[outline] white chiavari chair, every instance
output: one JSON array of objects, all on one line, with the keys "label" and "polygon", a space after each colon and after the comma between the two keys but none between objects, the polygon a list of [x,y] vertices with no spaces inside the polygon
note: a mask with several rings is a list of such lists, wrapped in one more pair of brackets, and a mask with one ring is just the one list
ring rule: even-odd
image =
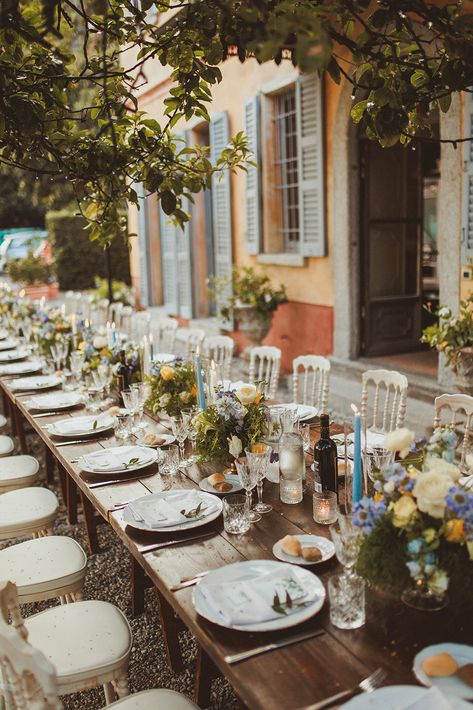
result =
[{"label": "white chiavari chair", "polygon": [[[32,634],[28,637],[28,624],[23,622],[15,595],[15,585],[4,581],[0,586],[0,598],[5,608],[12,612],[12,624],[5,621],[5,612],[0,615],[0,667],[4,681],[3,685],[9,689],[7,699],[9,706],[21,710],[60,710],[63,706],[59,696],[69,692],[60,674],[61,664],[58,668],[50,652],[36,645]],[[189,710],[198,708],[194,703],[179,693],[166,689],[151,689],[130,695],[108,705],[123,710]],[[84,648],[85,662],[91,654],[89,649]],[[106,691],[107,704],[111,698],[110,687]],[[96,604],[96,602],[82,602],[77,605]],[[94,647],[91,653],[98,655]],[[62,639],[58,638],[59,644],[63,643]]]},{"label": "white chiavari chair", "polygon": [[66,292],[65,296],[65,300],[66,314],[71,315],[75,313],[79,310],[80,301],[82,297],[81,293],[70,290]]},{"label": "white chiavari chair", "polygon": [[134,310],[131,306],[124,306],[121,311],[120,316],[120,325],[116,324],[118,329],[123,332],[131,339],[132,333],[132,325]]},{"label": "white chiavari chair", "polygon": [[249,377],[250,383],[255,384],[258,382],[264,382],[262,389],[266,397],[270,398],[274,398],[278,387],[280,370],[281,354],[281,350],[274,346],[257,346],[251,349],[250,354]]},{"label": "white chiavari chair", "polygon": [[215,335],[213,336],[205,336],[203,343],[203,354],[208,358],[215,361],[222,369],[222,375],[223,379],[231,379],[231,370],[234,347],[235,343],[231,337],[222,335]]},{"label": "white chiavari chair", "polygon": [[162,318],[152,322],[151,333],[153,339],[155,353],[169,353],[173,354],[175,352],[176,336],[178,325],[178,321],[175,319],[170,317],[168,318]]},{"label": "white chiavari chair", "polygon": [[121,324],[121,315],[124,305],[122,302],[114,302],[109,305],[107,320],[110,324],[115,323],[116,329],[120,328]]},{"label": "white chiavari chair", "polygon": [[175,348],[178,354],[180,354],[184,357],[189,358],[196,352],[197,348],[201,348],[205,337],[205,331],[199,328],[178,328],[176,332],[176,341]]},{"label": "white chiavari chair", "polygon": [[295,402],[316,407],[319,413],[326,412],[328,403],[330,370],[330,362],[327,358],[317,355],[307,355],[298,357],[293,360],[293,397]]},{"label": "white chiavari chair", "polygon": [[0,540],[24,536],[41,537],[52,533],[52,527],[59,508],[59,502],[55,494],[47,488],[39,487],[27,487],[9,491],[0,496]]},{"label": "white chiavari chair", "polygon": [[456,393],[458,394],[443,394],[435,398],[435,406],[434,429],[442,425],[442,411],[446,409],[450,414],[448,424],[454,427],[455,431],[461,436],[460,454],[461,453],[460,465],[464,464],[469,447],[472,430],[473,408],[473,397],[466,394]]},{"label": "white chiavari chair", "polygon": [[131,325],[131,336],[133,340],[140,341],[145,335],[149,337],[150,331],[151,315],[149,311],[139,311],[134,313],[132,318]]},{"label": "white chiavari chair", "polygon": [[0,458],[0,494],[14,490],[31,486],[37,482],[39,470],[39,462],[34,456],[22,455],[8,456]]},{"label": "white chiavari chair", "polygon": [[[378,433],[387,433],[403,426],[405,417],[408,382],[407,377],[396,371],[380,369],[378,370],[367,370],[362,375],[362,390],[361,413],[362,421],[366,423],[367,430]],[[374,390],[372,408],[369,413],[370,390]]]},{"label": "white chiavari chair", "polygon": [[94,303],[94,296],[89,294],[90,295],[83,295],[79,303],[77,308],[77,312],[81,313],[84,320],[89,320],[91,323],[92,311]]},{"label": "white chiavari chair", "polygon": [[108,312],[110,303],[108,299],[104,298],[105,299],[100,299],[97,303],[93,304],[90,311],[90,320],[93,326],[98,327],[105,326],[108,319]]}]

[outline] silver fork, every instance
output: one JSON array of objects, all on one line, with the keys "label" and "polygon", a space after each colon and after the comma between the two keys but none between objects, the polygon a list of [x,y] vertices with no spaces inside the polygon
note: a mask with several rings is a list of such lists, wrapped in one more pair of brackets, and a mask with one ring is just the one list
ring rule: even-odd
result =
[{"label": "silver fork", "polygon": [[306,708],[306,710],[322,710],[331,706],[339,703],[349,698],[362,692],[370,693],[380,687],[386,676],[386,672],[383,668],[378,668],[369,676],[363,680],[356,686],[350,689],[338,693],[317,703],[313,704]]}]

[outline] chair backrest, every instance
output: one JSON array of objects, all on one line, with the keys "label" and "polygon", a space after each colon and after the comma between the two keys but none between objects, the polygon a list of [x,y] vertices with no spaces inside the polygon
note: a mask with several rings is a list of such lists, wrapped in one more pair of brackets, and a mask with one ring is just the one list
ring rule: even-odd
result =
[{"label": "chair backrest", "polygon": [[132,325],[134,310],[131,306],[124,306],[121,311],[120,318],[120,330],[131,338],[132,334]]},{"label": "chair backrest", "polygon": [[78,302],[76,312],[81,313],[84,320],[86,319],[91,321],[91,317],[92,313],[94,297],[91,295],[84,295]]},{"label": "chair backrest", "polygon": [[191,357],[198,347],[201,347],[205,337],[205,331],[199,328],[178,328],[176,332],[176,350],[182,355],[187,358]]},{"label": "chair backrest", "polygon": [[177,327],[178,329],[178,320],[170,317],[168,318],[163,318],[153,322],[151,329],[151,333],[154,341],[154,352],[170,353],[174,355]]},{"label": "chair backrest", "polygon": [[115,326],[119,329],[121,326],[121,315],[124,305],[122,302],[114,302],[109,305],[107,320],[111,323],[115,323]]},{"label": "chair backrest", "polygon": [[222,369],[222,375],[224,379],[230,379],[231,368],[234,348],[235,343],[231,337],[223,335],[206,336],[203,343],[203,354],[208,358],[215,361]]},{"label": "chair backrest", "polygon": [[[362,392],[361,413],[362,421],[366,422],[366,428],[374,432],[387,433],[403,426],[405,417],[408,382],[407,377],[396,371],[381,370],[367,370],[362,375]],[[369,389],[374,388],[372,415],[368,419],[368,411]]]},{"label": "chair backrest", "polygon": [[297,357],[293,361],[293,394],[294,402],[313,406],[317,408],[320,413],[325,412],[327,408],[329,391],[330,362],[327,358],[317,355],[306,355]]},{"label": "chair backrest", "polygon": [[[0,582],[0,605],[2,612],[0,616],[0,664],[1,676],[5,690],[4,696],[7,708],[14,708],[18,710],[58,710],[63,707],[58,695],[55,669],[46,657],[38,650],[33,648],[27,641],[27,633],[19,609],[17,590],[15,585],[11,582]],[[12,619],[12,624],[8,624],[10,615]],[[18,615],[22,623],[18,625]]]},{"label": "chair backrest", "polygon": [[90,313],[90,320],[93,325],[97,327],[104,326],[108,320],[109,300],[105,298],[100,300],[91,306]]},{"label": "chair backrest", "polygon": [[[467,455],[472,428],[473,410],[473,396],[465,394],[443,394],[435,398],[435,406],[434,429],[442,425],[441,417],[443,408],[451,411],[450,421],[448,423],[454,427],[456,431],[460,432],[463,438],[460,449],[461,453],[461,459],[460,464],[463,464]],[[459,414],[463,415],[463,419],[459,421]]]},{"label": "chair backrest", "polygon": [[131,335],[132,339],[137,340],[141,340],[145,335],[148,336],[150,335],[150,331],[151,315],[149,311],[140,311],[134,313],[131,322]]},{"label": "chair backrest", "polygon": [[279,348],[272,346],[255,346],[250,352],[249,380],[253,385],[257,382],[264,382],[262,390],[267,398],[274,398],[278,387],[280,370],[281,352]]},{"label": "chair backrest", "polygon": [[75,292],[70,290],[65,293],[65,302],[66,314],[69,315],[75,314],[76,312],[80,310],[80,301],[83,295],[79,292]]}]

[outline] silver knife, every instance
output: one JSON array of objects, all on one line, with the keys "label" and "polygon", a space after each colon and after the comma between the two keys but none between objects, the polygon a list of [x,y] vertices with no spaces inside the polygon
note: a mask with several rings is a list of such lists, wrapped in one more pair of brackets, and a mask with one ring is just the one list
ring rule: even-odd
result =
[{"label": "silver knife", "polygon": [[324,629],[319,629],[315,631],[302,633],[291,637],[246,651],[239,653],[225,656],[224,659],[227,663],[232,664],[237,663],[258,655],[280,648],[304,641],[321,635],[325,633]]},{"label": "silver knife", "polygon": [[[118,479],[103,481],[87,484],[90,489],[93,489],[103,487],[110,485],[122,483],[127,483],[127,482],[140,480],[141,476],[137,478],[132,478]],[[111,512],[115,510],[119,510],[122,508],[127,506],[121,506],[119,507],[115,507]]]},{"label": "silver knife", "polygon": [[209,533],[208,533],[185,538],[147,545],[148,546],[143,547],[138,551],[142,554],[170,546],[182,544],[193,541],[207,538],[215,536],[219,534],[214,531]]},{"label": "silver knife", "polygon": [[44,413],[36,414],[31,415],[34,419],[59,415],[62,413],[58,411],[51,411],[53,412],[48,412]]},{"label": "silver knife", "polygon": [[101,440],[99,439],[83,439],[79,440],[74,440],[62,442],[53,442],[55,447],[62,447],[72,445],[85,444],[92,443],[96,443]]}]

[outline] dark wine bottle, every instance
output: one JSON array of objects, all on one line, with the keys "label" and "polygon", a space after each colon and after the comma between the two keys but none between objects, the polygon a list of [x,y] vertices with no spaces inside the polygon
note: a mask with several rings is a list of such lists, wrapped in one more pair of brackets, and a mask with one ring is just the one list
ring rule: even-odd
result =
[{"label": "dark wine bottle", "polygon": [[122,391],[127,389],[129,384],[129,370],[127,366],[126,361],[125,351],[123,349],[119,355],[119,362],[116,369],[116,386],[119,398],[120,403],[123,407],[123,399],[121,393]]},{"label": "dark wine bottle", "polygon": [[320,423],[321,431],[320,438],[314,446],[314,462],[318,464],[318,470],[314,470],[314,487],[316,492],[322,492],[326,490],[330,490],[336,492],[338,498],[338,479],[337,448],[336,443],[330,438],[329,416],[326,414],[320,414]]}]

